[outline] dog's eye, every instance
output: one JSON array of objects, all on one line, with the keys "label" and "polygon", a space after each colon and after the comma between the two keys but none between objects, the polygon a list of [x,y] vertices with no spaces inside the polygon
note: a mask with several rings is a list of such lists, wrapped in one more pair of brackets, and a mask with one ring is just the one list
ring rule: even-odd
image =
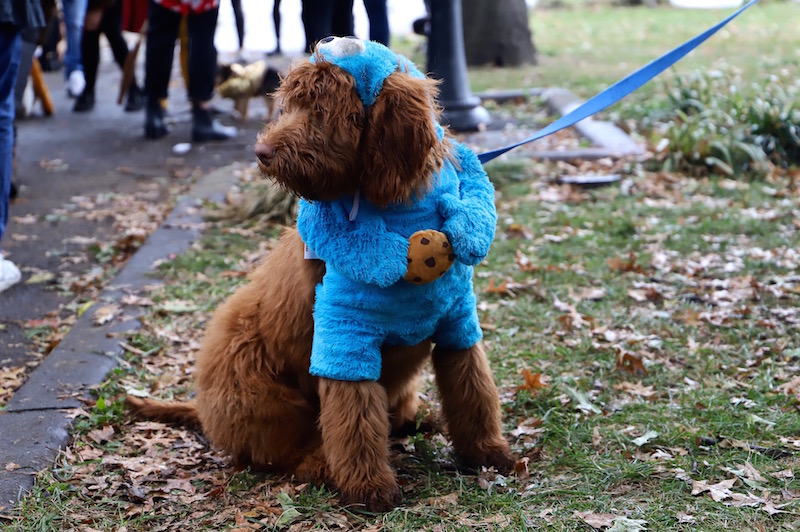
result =
[{"label": "dog's eye", "polygon": [[326,44],[331,42],[336,38],[333,36],[329,36],[324,38],[319,41],[320,44]]}]

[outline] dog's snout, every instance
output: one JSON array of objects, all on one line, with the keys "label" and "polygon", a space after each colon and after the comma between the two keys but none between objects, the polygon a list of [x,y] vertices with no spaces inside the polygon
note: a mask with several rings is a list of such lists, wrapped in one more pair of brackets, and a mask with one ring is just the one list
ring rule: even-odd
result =
[{"label": "dog's snout", "polygon": [[261,140],[256,144],[255,149],[255,153],[258,158],[262,163],[267,164],[274,157],[275,153],[275,147],[271,143]]}]

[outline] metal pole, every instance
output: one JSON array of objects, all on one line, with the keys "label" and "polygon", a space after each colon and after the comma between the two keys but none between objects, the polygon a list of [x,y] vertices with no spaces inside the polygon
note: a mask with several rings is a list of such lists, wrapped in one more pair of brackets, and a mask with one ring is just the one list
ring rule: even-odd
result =
[{"label": "metal pole", "polygon": [[442,121],[456,131],[465,131],[476,130],[482,124],[488,124],[491,120],[488,112],[480,104],[480,99],[473,95],[469,85],[464,47],[461,0],[429,0],[429,6],[431,19],[427,51],[427,70],[434,77],[442,80],[440,87],[440,102],[444,109]]}]

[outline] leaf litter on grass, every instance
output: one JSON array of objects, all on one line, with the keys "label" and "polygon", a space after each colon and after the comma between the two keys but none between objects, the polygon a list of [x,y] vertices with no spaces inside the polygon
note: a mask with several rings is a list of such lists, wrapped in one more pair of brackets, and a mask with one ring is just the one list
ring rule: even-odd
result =
[{"label": "leaf litter on grass", "polygon": [[[531,172],[549,176],[590,171],[612,171],[624,176],[620,186],[587,191],[537,180],[500,186],[498,239],[487,262],[476,269],[480,316],[503,402],[505,431],[519,460],[512,474],[458,472],[447,436],[435,430],[391,446],[404,495],[403,507],[382,517],[367,516],[337,505],[336,494],[284,478],[236,471],[195,432],[156,423],[133,423],[120,414],[98,417],[97,405],[87,405],[78,432],[56,467],[57,478],[41,472],[36,493],[24,504],[48,508],[44,492],[59,485],[64,506],[58,521],[66,527],[112,528],[124,521],[129,530],[229,529],[390,529],[499,528],[555,525],[570,529],[651,530],[688,526],[725,530],[725,523],[765,523],[765,529],[790,528],[800,492],[795,484],[795,452],[800,452],[796,372],[800,369],[797,256],[798,197],[777,203],[767,189],[780,184],[749,183],[747,187],[645,171],[631,163],[531,164]],[[277,230],[261,223],[209,222],[205,240],[186,256],[162,265],[166,285],[128,296],[128,303],[147,309],[143,330],[124,340],[128,357],[102,394],[112,411],[127,389],[155,397],[188,398],[192,391],[193,358],[210,315],[270,248]],[[426,372],[421,393],[428,410],[438,409],[432,374]],[[723,201],[713,195],[721,188],[729,196]],[[698,230],[702,217],[716,221]]]}]

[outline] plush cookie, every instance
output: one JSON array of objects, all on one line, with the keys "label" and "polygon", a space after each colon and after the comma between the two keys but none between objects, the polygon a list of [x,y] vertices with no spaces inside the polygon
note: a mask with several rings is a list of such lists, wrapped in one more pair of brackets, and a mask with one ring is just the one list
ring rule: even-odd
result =
[{"label": "plush cookie", "polygon": [[415,232],[409,239],[408,269],[404,278],[407,282],[415,284],[427,284],[441,277],[452,265],[455,259],[455,255],[446,235],[440,231],[432,230],[423,230]]}]

